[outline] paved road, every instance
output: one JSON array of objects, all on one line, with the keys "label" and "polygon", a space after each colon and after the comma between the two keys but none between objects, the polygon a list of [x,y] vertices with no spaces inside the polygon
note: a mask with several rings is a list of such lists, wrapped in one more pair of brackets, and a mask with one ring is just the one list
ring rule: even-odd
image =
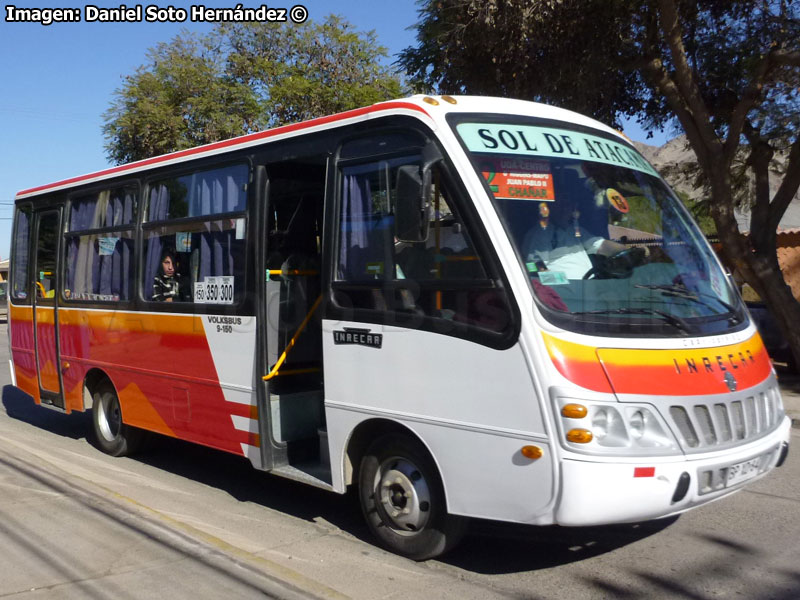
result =
[{"label": "paved road", "polygon": [[0,597],[5,598],[204,598],[306,598],[306,594],[289,580],[281,581],[230,557],[139,512],[109,500],[106,495],[93,492],[90,486],[41,465],[39,461],[20,458],[17,451],[24,449],[2,441],[0,445],[0,495],[0,553],[2,557]]},{"label": "paved road", "polygon": [[[35,406],[22,393],[3,386],[0,419],[0,598],[241,598],[298,596],[332,598],[604,598],[732,598],[797,600],[800,591],[800,430],[793,433],[793,450],[785,467],[741,493],[673,520],[636,525],[574,529],[520,527],[479,521],[461,547],[440,561],[417,564],[386,553],[372,546],[355,501],[255,471],[243,459],[173,440],[159,439],[142,456],[114,460],[87,444],[88,414],[65,415]],[[6,366],[5,327],[0,326],[0,365]],[[1,368],[0,386],[9,383],[6,368]]]}]

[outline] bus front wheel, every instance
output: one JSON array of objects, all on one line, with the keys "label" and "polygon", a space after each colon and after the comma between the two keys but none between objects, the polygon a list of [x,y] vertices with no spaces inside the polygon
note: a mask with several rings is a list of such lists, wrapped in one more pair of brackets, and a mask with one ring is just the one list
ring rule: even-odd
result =
[{"label": "bus front wheel", "polygon": [[143,440],[143,431],[127,426],[123,421],[119,401],[114,387],[106,380],[97,385],[93,393],[92,419],[95,436],[98,445],[103,452],[113,456],[127,456],[137,451]]},{"label": "bus front wheel", "polygon": [[423,560],[441,555],[456,545],[464,535],[466,528],[466,519],[447,514],[442,483],[435,465],[425,449],[411,437],[403,434],[389,434],[375,440],[370,446],[361,463],[359,474],[359,494],[362,510],[370,529],[384,547],[393,552],[415,560]]}]

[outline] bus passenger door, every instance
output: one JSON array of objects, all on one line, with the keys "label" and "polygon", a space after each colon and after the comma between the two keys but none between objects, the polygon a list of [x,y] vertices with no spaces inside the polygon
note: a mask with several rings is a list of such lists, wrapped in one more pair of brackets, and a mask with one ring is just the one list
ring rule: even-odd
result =
[{"label": "bus passenger door", "polygon": [[32,272],[35,292],[33,296],[36,361],[39,383],[41,402],[60,408],[65,408],[61,385],[61,376],[58,343],[58,320],[57,316],[58,284],[58,250],[61,231],[61,209],[37,211],[35,221],[36,232],[35,263]]},{"label": "bus passenger door", "polygon": [[266,225],[265,284],[261,335],[264,342],[263,379],[266,383],[264,408],[258,412],[262,417],[262,438],[263,464],[274,471],[287,473],[295,479],[300,472],[304,481],[319,480],[323,486],[328,484],[326,439],[324,435],[324,402],[322,372],[322,348],[319,316],[321,301],[321,238],[327,167],[327,154],[299,155],[295,159],[267,164],[264,169],[268,180]]}]

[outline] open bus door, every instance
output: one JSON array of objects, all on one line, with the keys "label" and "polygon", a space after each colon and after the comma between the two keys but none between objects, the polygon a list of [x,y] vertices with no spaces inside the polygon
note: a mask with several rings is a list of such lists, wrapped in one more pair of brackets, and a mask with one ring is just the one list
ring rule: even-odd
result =
[{"label": "open bus door", "polygon": [[265,276],[262,311],[263,369],[261,376],[265,386],[265,409],[258,411],[262,418],[262,462],[265,468],[292,478],[322,487],[330,485],[329,461],[325,429],[321,333],[319,321],[321,299],[321,238],[327,167],[327,154],[309,154],[265,165],[263,173],[266,203]]},{"label": "open bus door", "polygon": [[58,293],[58,246],[61,235],[61,209],[47,209],[35,213],[35,263],[32,272],[34,292],[33,296],[36,361],[41,399],[41,403],[64,409],[64,401],[61,383],[61,375],[58,336],[58,319],[57,315]]}]

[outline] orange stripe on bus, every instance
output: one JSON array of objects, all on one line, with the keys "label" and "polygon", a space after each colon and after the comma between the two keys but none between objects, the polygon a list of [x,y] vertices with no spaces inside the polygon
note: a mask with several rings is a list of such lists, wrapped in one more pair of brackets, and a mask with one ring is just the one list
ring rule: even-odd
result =
[{"label": "orange stripe on bus", "polygon": [[595,348],[571,342],[543,333],[544,341],[551,359],[559,373],[569,380],[583,387],[597,391],[611,393],[612,389],[607,376],[598,360]]},{"label": "orange stripe on bus", "polygon": [[684,395],[728,393],[733,389],[745,389],[760,383],[770,375],[772,366],[760,336],[756,334],[744,342],[711,348],[669,349],[631,349],[597,348],[568,342],[543,333],[550,357],[559,372],[573,383],[598,392],[614,391],[618,394]]}]

